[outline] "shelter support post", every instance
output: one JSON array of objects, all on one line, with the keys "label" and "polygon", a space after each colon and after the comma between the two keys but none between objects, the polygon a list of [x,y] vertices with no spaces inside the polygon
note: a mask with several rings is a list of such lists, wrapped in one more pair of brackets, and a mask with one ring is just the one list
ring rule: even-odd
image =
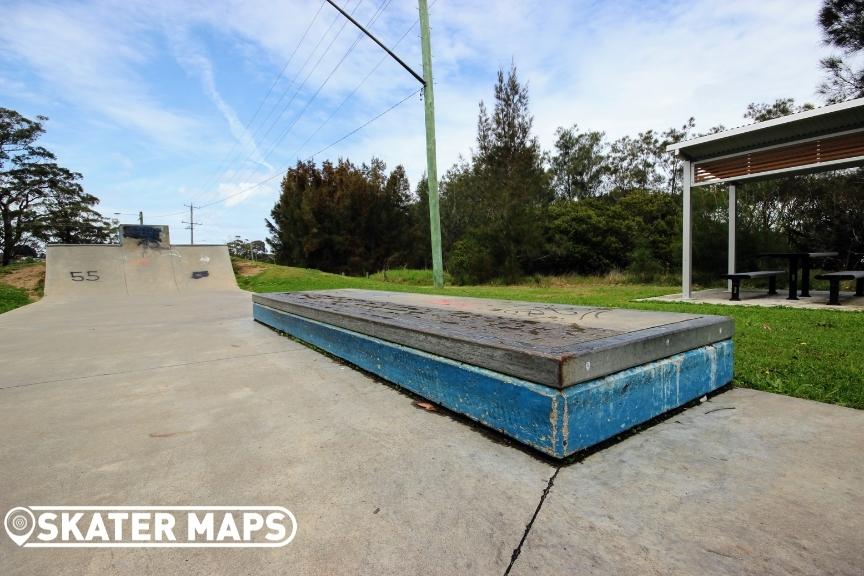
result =
[{"label": "shelter support post", "polygon": [[[736,185],[733,183],[728,186],[728,265],[728,274],[734,274],[736,271],[736,237],[737,215],[736,209],[737,207],[737,196]],[[731,279],[728,283],[728,292],[732,289]]]},{"label": "shelter support post", "polygon": [[682,188],[683,210],[682,269],[682,299],[692,299],[692,236],[691,191],[692,172],[690,161],[683,161]]}]

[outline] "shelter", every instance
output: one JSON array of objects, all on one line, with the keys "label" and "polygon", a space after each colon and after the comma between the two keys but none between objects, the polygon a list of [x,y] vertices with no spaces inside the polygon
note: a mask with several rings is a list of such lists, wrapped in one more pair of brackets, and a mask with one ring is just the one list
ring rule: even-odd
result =
[{"label": "shelter", "polygon": [[692,187],[725,184],[729,187],[728,273],[735,273],[736,188],[736,184],[787,175],[812,173],[864,165],[864,98],[860,98],[696,138],[670,145],[666,150],[676,152],[683,160],[683,216],[682,299],[692,299],[692,238],[691,191]]}]

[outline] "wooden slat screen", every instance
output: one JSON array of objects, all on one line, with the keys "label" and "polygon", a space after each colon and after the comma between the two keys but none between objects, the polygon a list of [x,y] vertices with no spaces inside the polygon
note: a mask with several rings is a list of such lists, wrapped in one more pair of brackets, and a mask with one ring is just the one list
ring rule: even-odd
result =
[{"label": "wooden slat screen", "polygon": [[771,171],[813,165],[825,162],[864,156],[864,132],[850,134],[817,140],[761,151],[742,154],[737,156],[697,163],[694,166],[694,183],[731,179],[738,177],[754,175]]}]

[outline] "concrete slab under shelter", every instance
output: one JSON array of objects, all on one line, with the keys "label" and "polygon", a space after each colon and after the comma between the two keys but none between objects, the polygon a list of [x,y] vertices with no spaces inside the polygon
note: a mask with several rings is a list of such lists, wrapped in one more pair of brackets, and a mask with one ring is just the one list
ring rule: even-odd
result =
[{"label": "concrete slab under shelter", "polygon": [[828,291],[811,290],[811,296],[792,300],[787,299],[787,294],[784,290],[775,295],[767,295],[765,290],[741,290],[739,301],[731,301],[729,292],[721,288],[693,291],[691,299],[683,299],[680,292],[672,294],[641,299],[641,301],[684,302],[700,304],[710,304],[734,306],[779,307],[786,307],[802,309],[833,310],[856,312],[864,311],[864,297],[856,297],[853,292],[844,291],[840,293],[840,305],[828,305]]}]

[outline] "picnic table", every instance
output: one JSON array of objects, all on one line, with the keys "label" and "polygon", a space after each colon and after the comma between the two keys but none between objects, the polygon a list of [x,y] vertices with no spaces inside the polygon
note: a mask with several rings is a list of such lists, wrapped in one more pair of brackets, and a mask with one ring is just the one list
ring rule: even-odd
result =
[{"label": "picnic table", "polygon": [[774,252],[760,254],[760,258],[783,258],[788,259],[789,264],[788,269],[788,285],[789,295],[787,299],[794,300],[798,300],[798,276],[799,262],[802,274],[800,297],[809,297],[811,260],[838,256],[838,252]]}]

